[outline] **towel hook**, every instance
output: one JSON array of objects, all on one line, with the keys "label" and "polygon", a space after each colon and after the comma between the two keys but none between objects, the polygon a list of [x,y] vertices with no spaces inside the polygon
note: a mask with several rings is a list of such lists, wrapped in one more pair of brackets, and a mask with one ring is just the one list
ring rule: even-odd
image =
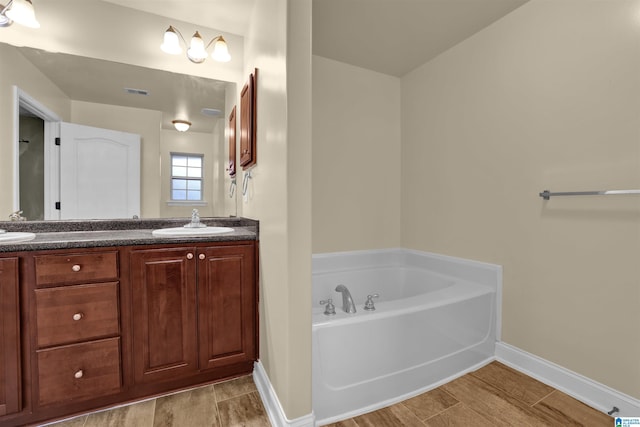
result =
[{"label": "towel hook", "polygon": [[242,193],[243,197],[246,197],[247,196],[248,188],[248,183],[249,179],[252,179],[251,172],[252,171],[247,171],[246,173],[245,171],[243,178]]},{"label": "towel hook", "polygon": [[234,197],[236,188],[236,179],[234,176],[231,181],[229,191],[229,197],[232,198]]}]

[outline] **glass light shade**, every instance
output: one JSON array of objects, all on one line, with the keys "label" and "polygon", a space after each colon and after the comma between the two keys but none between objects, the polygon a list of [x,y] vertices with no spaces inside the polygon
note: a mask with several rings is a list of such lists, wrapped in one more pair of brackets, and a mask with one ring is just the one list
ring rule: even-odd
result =
[{"label": "glass light shade", "polygon": [[13,0],[10,9],[5,12],[6,16],[13,21],[19,24],[32,28],[39,28],[40,24],[35,17],[35,13],[31,0]]},{"label": "glass light shade", "polygon": [[187,51],[187,55],[190,60],[195,63],[201,63],[209,56],[205,49],[204,42],[201,37],[197,30],[192,38],[189,49]]},{"label": "glass light shade", "polygon": [[191,122],[184,120],[173,120],[172,122],[176,130],[180,132],[184,132],[188,130],[191,126]]},{"label": "glass light shade", "polygon": [[227,62],[231,59],[226,42],[222,36],[219,36],[216,41],[214,45],[214,49],[212,55],[211,55],[214,60],[221,62]]},{"label": "glass light shade", "polygon": [[175,30],[171,25],[164,34],[163,44],[160,46],[162,51],[169,54],[180,54],[182,51],[178,35]]}]

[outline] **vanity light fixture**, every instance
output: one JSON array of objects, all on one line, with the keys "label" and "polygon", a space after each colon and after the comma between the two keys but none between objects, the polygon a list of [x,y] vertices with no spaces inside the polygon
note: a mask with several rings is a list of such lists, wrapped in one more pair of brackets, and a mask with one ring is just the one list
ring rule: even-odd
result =
[{"label": "vanity light fixture", "polygon": [[34,9],[31,0],[9,0],[6,6],[0,5],[0,27],[8,27],[14,22],[32,28],[39,28],[40,24],[35,17]]},{"label": "vanity light fixture", "polygon": [[[191,39],[187,52],[187,58],[192,62],[199,64],[204,62],[209,55],[207,50],[213,43],[214,47],[211,56],[214,60],[221,62],[227,62],[231,59],[226,42],[221,35],[214,38],[205,46],[202,37],[197,30]],[[182,53],[182,49],[180,39],[187,47],[187,42],[178,29],[171,26],[165,31],[163,42],[160,49],[166,53],[176,55]]]},{"label": "vanity light fixture", "polygon": [[172,123],[177,131],[182,132],[183,132],[187,131],[190,127],[192,123],[188,121],[184,120],[177,120],[177,119],[172,121]]}]

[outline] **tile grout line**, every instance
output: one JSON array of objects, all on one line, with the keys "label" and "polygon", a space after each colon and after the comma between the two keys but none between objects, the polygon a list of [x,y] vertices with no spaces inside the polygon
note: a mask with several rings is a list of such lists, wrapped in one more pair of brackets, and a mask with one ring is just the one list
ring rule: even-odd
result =
[{"label": "tile grout line", "polygon": [[221,427],[225,427],[222,422],[222,420],[220,412],[220,407],[219,409],[216,387],[214,383],[212,389],[213,390],[214,398],[214,402],[216,410],[216,417],[218,421],[218,425]]},{"label": "tile grout line", "polygon": [[444,409],[439,412],[428,417],[423,420],[420,421],[424,424],[425,424],[425,422],[439,415],[440,415],[457,406],[462,405],[462,402],[456,399],[457,403]]},{"label": "tile grout line", "polygon": [[550,396],[557,391],[554,387],[553,390],[549,393],[544,396],[537,401],[530,406],[533,407],[545,399]]},{"label": "tile grout line", "polygon": [[155,422],[157,403],[157,398],[154,398],[153,401],[153,410],[152,414],[151,427],[153,427],[155,426]]}]

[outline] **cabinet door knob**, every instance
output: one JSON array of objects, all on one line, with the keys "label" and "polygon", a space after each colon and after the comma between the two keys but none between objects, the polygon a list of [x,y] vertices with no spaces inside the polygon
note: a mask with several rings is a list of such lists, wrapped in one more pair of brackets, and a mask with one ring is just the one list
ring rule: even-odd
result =
[{"label": "cabinet door knob", "polygon": [[198,256],[200,260],[204,260],[206,258],[205,254],[199,254],[199,256]]},{"label": "cabinet door knob", "polygon": [[190,260],[193,259],[194,255],[192,253],[188,253],[186,257]]},{"label": "cabinet door knob", "polygon": [[76,264],[72,266],[72,271],[77,272],[79,272],[81,270],[81,266],[77,264]]},{"label": "cabinet door knob", "polygon": [[74,321],[78,321],[82,319],[83,318],[83,314],[79,312],[80,313],[75,313],[72,317]]},{"label": "cabinet door knob", "polygon": [[77,380],[78,379],[82,378],[84,374],[82,369],[75,372],[74,376]]}]

